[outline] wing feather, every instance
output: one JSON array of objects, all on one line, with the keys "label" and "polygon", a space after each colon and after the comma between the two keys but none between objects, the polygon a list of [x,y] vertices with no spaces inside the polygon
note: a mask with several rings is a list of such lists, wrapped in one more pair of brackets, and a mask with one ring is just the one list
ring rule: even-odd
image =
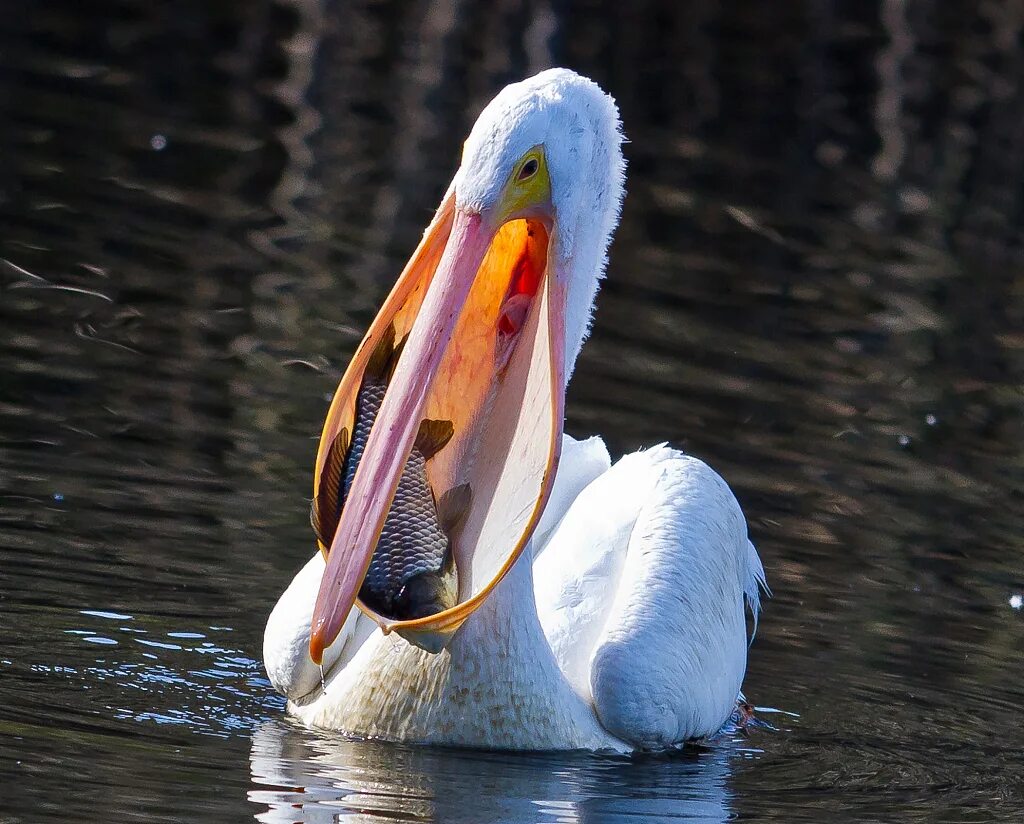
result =
[{"label": "wing feather", "polygon": [[567,676],[582,693],[590,695],[602,724],[613,734],[642,747],[663,747],[716,732],[731,715],[744,677],[747,647],[744,605],[749,605],[756,619],[764,573],[739,506],[727,484],[703,462],[663,445],[626,456],[582,491],[565,514],[534,566],[538,607],[545,632]]}]

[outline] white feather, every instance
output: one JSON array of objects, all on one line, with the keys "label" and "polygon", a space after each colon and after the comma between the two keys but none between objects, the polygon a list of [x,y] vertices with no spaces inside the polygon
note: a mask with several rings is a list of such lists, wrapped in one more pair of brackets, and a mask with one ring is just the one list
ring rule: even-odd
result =
[{"label": "white feather", "polygon": [[[664,446],[629,455],[595,476],[606,453],[599,438],[581,442],[567,439],[560,474],[576,482],[564,487],[550,516],[558,521],[531,563],[527,553],[457,635],[449,649],[434,657],[393,636],[385,637],[355,610],[328,655],[326,691],[319,691],[320,673],[307,656],[309,613],[325,566],[317,555],[297,576],[271,615],[265,639],[265,659],[273,684],[292,699],[290,710],[308,723],[364,736],[452,745],[523,749],[598,749],[657,748],[717,732],[732,712],[744,675],[747,643],[743,615],[745,598],[755,612],[762,567],[748,539],[740,508],[724,481],[703,462]],[[588,477],[592,479],[575,496],[572,490]]]}]

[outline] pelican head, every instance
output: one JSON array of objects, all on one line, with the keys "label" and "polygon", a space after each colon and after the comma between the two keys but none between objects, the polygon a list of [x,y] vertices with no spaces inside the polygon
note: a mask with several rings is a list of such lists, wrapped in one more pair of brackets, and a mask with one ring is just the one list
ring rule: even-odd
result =
[{"label": "pelican head", "polygon": [[[505,88],[482,112],[464,146],[462,163],[423,238],[353,358],[332,402],[321,441],[314,481],[314,501],[319,496],[335,440],[352,432],[358,414],[357,397],[374,355],[385,340],[399,341],[398,356],[331,538],[322,534],[320,548],[328,560],[312,618],[309,655],[319,664],[355,603],[386,632],[394,631],[426,650],[437,652],[489,594],[522,553],[546,504],[559,459],[566,383],[588,329],[593,302],[622,199],[624,168],[619,120],[614,102],[594,83],[568,70],[554,69]],[[451,437],[425,461],[426,480],[435,502],[458,497],[462,510],[447,526],[458,577],[457,595],[435,613],[416,617],[381,614],[357,599],[423,421],[443,422]]]}]

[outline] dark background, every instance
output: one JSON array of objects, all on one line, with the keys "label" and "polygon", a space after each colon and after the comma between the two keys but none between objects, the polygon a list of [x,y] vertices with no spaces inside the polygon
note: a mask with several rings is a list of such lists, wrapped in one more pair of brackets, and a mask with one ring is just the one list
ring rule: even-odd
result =
[{"label": "dark background", "polygon": [[[322,821],[339,812],[408,820],[719,820],[738,815],[759,820],[1016,821],[1021,802],[1022,615],[1008,602],[1024,590],[1022,538],[1024,319],[1024,6],[1017,2],[494,2],[6,2],[0,3],[0,777],[2,820],[236,820],[256,813]],[[711,463],[737,491],[774,590],[751,654],[745,692],[780,729],[683,757],[623,762],[464,756],[341,742],[290,726],[261,672],[260,634],[273,600],[313,548],[307,520],[311,465],[325,406],[348,357],[440,199],[476,113],[505,84],[554,64],[589,74],[618,99],[628,139],[629,191],[595,325],[569,393],[568,432],[603,434],[615,454],[667,439]]]}]

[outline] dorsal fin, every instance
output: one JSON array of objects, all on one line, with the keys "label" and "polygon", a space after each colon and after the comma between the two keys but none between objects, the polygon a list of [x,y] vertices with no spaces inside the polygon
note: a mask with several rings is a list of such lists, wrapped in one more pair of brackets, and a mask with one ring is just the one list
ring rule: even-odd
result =
[{"label": "dorsal fin", "polygon": [[367,362],[363,379],[370,378],[389,383],[396,367],[407,337],[396,343],[396,334],[394,325],[392,322],[382,334]]},{"label": "dorsal fin", "polygon": [[420,425],[413,447],[423,455],[424,459],[428,460],[438,453],[452,438],[454,431],[453,423],[449,420],[424,419]]},{"label": "dorsal fin", "polygon": [[339,521],[342,507],[341,488],[344,465],[350,443],[348,429],[341,429],[329,448],[321,475],[316,498],[312,501],[311,514],[311,523],[318,540],[325,550],[330,547]]}]

